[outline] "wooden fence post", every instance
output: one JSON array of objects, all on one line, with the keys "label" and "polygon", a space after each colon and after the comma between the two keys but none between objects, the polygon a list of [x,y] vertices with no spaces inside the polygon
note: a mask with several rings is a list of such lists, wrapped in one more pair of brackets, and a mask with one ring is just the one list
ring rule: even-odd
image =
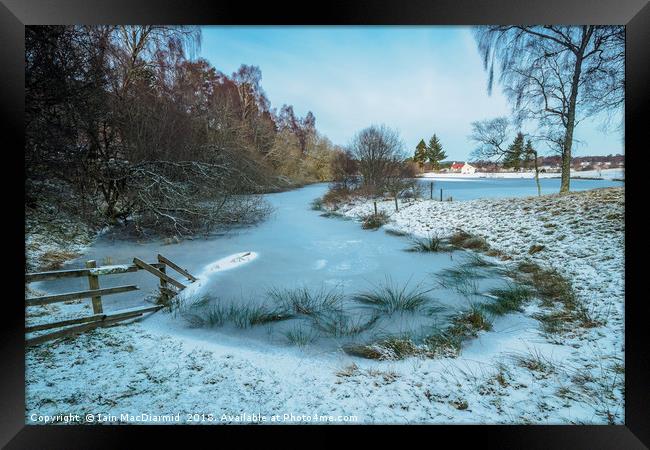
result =
[{"label": "wooden fence post", "polygon": [[[93,314],[98,314],[103,313],[103,310],[101,296],[92,297]],[[100,288],[98,275],[89,274],[88,277],[89,289],[93,290]],[[96,261],[94,260],[87,261],[85,267],[91,269],[96,267]]]},{"label": "wooden fence post", "polygon": [[376,201],[372,202],[374,203],[374,213],[376,217],[377,215],[377,203]]},{"label": "wooden fence post", "polygon": [[[169,296],[167,292],[168,286],[167,288],[168,284],[167,281],[162,278],[160,278],[160,287],[161,295],[163,303],[167,304],[169,301]],[[162,266],[158,269],[164,274],[166,274],[166,266],[162,263],[161,262]]]}]

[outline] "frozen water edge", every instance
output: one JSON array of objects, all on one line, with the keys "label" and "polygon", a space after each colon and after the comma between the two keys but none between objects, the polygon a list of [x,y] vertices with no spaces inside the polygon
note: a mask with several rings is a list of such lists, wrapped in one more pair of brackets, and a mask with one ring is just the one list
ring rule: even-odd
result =
[{"label": "frozen water edge", "polygon": [[[622,316],[623,312],[623,232],[608,216],[623,213],[623,191],[611,190],[615,202],[602,204],[603,197],[597,192],[514,200],[480,200],[460,203],[416,202],[392,216],[390,227],[421,235],[433,232],[447,233],[457,228],[485,236],[490,244],[517,258],[525,258],[532,238],[524,236],[523,228],[547,249],[530,257],[541,264],[555,266],[573,279],[582,297],[608,319],[605,326],[589,330],[579,330],[559,343],[549,342],[540,331],[538,322],[531,318],[536,307],[496,320],[493,332],[484,333],[465,347],[459,359],[410,359],[402,361],[376,362],[330,354],[313,357],[292,349],[268,346],[252,348],[225,336],[216,343],[214,333],[184,329],[168,315],[159,313],[131,326],[106,329],[65,342],[36,349],[27,354],[27,422],[31,413],[45,414],[66,411],[81,413],[136,414],[193,413],[214,414],[215,423],[236,422],[241,415],[272,414],[357,416],[359,422],[386,423],[592,423],[623,422],[623,402],[620,389],[612,389],[613,398],[601,397],[588,387],[609,379],[610,369],[623,360]],[[547,235],[538,214],[528,213],[524,208],[537,208],[561,205],[566,211],[552,218],[565,238],[560,241]],[[554,369],[549,373],[537,372],[516,364],[512,356],[533,353],[543,356]],[[341,209],[347,216],[358,217],[369,212],[373,205],[361,202]],[[584,226],[570,226],[577,212],[596,207],[592,217],[583,217]],[[385,202],[378,205],[390,213],[393,203]],[[595,379],[577,386],[576,377]],[[101,374],[97,379],[79,375],[92,373]]]}]

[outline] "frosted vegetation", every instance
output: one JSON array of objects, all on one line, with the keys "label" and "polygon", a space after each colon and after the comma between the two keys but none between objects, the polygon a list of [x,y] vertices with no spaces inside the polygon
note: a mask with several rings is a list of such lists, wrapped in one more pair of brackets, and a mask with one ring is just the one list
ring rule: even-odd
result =
[{"label": "frosted vegetation", "polygon": [[[356,200],[328,213],[313,199],[325,193],[326,185],[313,185],[303,189],[267,196],[275,211],[267,222],[209,238],[166,245],[164,241],[134,242],[106,232],[70,268],[92,258],[103,264],[123,264],[135,255],[148,261],[159,251],[200,277],[173,308],[134,325],[99,331],[28,353],[27,411],[98,409],[116,411],[164,403],[190,411],[198,406],[218,414],[259,407],[263,413],[282,408],[303,412],[311,409],[359,414],[362,422],[581,423],[623,423],[623,378],[622,189],[606,189],[560,196],[444,202],[403,199],[397,214],[392,199],[377,202],[389,222],[377,231],[363,231],[361,221],[373,207],[372,201]],[[106,277],[106,285],[135,283],[153,295],[158,285],[154,278],[140,272]],[[65,383],[81,369],[111,374],[103,384]],[[106,298],[106,311],[136,304],[142,300],[142,292]],[[57,317],[84,312],[85,303],[77,301],[50,312]],[[37,282],[33,288],[66,292],[72,285]],[[94,358],[76,358],[93,347]],[[575,223],[576,212],[584,211],[583,223]],[[198,398],[188,386],[203,386]],[[41,382],[52,379],[58,391]],[[39,311],[32,320],[42,320],[44,311]],[[121,401],[104,402],[107,394]],[[359,406],[371,403],[371,411]],[[179,386],[178,376],[188,381]],[[124,379],[124,369],[133,375]]]},{"label": "frosted vegetation", "polygon": [[[100,238],[84,257],[106,263],[125,263],[134,256],[151,260],[158,250],[199,276],[200,281],[178,298],[173,307],[173,315],[187,327],[212,329],[248,340],[269,342],[275,345],[311,346],[317,351],[342,349],[350,354],[380,359],[394,359],[417,354],[458,354],[463,341],[482,330],[489,330],[495,317],[521,309],[524,302],[533,297],[533,292],[512,277],[494,255],[481,257],[467,249],[487,249],[485,241],[478,237],[456,233],[445,238],[431,233],[412,236],[406,233],[368,232],[352,221],[327,220],[317,201],[326,191],[326,185],[314,185],[299,190],[266,196],[275,211],[268,221],[254,227],[246,227],[207,239],[185,241],[161,248],[158,241],[143,243],[134,250],[130,241],[110,233]],[[105,278],[105,286],[135,283],[155,294],[156,281],[142,272]],[[221,271],[217,258],[255,249],[255,259],[235,270]],[[107,310],[135,306],[142,301],[142,294],[137,292],[106,299]],[[513,181],[524,184],[525,180],[481,180],[458,188],[465,196],[485,192],[470,186],[503,183],[506,194],[513,188]],[[69,279],[37,284],[34,288],[52,291],[65,291],[84,281]],[[591,186],[594,180],[576,182]],[[70,266],[83,265],[81,259]]]}]

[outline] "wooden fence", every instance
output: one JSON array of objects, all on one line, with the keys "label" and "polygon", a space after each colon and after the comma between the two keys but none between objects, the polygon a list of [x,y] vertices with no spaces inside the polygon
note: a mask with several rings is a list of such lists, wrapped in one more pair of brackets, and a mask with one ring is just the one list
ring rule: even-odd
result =
[{"label": "wooden fence", "polygon": [[[80,291],[26,298],[25,302],[26,306],[36,306],[87,298],[91,298],[93,314],[89,316],[74,318],[60,321],[27,326],[25,332],[30,333],[58,328],[60,330],[25,339],[27,345],[34,345],[61,337],[73,335],[100,327],[108,326],[118,322],[139,317],[146,313],[152,313],[164,307],[185,285],[167,274],[167,266],[184,276],[192,283],[197,280],[193,275],[170,260],[159,254],[157,263],[147,263],[138,258],[133,258],[133,264],[127,265],[117,265],[97,267],[95,260],[88,261],[85,268],[31,273],[25,275],[26,285],[33,282],[67,278],[87,277],[89,289]],[[102,297],[132,291],[139,290],[137,285],[127,285],[105,288],[100,287],[99,277],[140,271],[144,270],[159,278],[160,282],[160,303],[148,306],[120,310],[110,313],[103,313]],[[172,289],[168,286],[173,285],[176,289]]]}]

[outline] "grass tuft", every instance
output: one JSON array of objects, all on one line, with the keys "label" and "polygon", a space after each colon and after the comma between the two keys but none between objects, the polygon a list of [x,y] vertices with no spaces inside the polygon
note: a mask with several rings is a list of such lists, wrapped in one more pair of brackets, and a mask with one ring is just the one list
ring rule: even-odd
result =
[{"label": "grass tuft", "polygon": [[492,323],[487,317],[484,311],[478,306],[472,305],[468,310],[456,316],[452,320],[452,325],[446,332],[453,336],[463,339],[470,337],[476,337],[479,331],[488,331],[492,330]]},{"label": "grass tuft", "polygon": [[467,267],[474,268],[488,268],[498,266],[495,263],[490,261],[483,257],[479,254],[471,252],[467,259],[467,261],[463,264]]},{"label": "grass tuft", "polygon": [[421,309],[431,299],[427,296],[428,290],[422,289],[418,286],[409,289],[408,282],[401,287],[387,279],[385,284],[377,286],[371,291],[355,294],[352,299],[365,306],[371,307],[382,313],[390,314],[401,311],[416,311]]},{"label": "grass tuft", "polygon": [[311,329],[305,328],[301,325],[298,325],[290,330],[284,333],[284,335],[290,345],[295,345],[301,347],[303,347],[314,342],[318,338],[318,334]]},{"label": "grass tuft", "polygon": [[285,320],[292,318],[291,314],[285,310],[272,308],[265,305],[247,304],[224,304],[216,301],[207,296],[202,296],[188,305],[184,306],[180,312],[181,316],[193,327],[220,327],[228,323],[232,323],[239,328],[248,328],[252,326]]},{"label": "grass tuft", "polygon": [[532,294],[531,290],[525,286],[508,283],[505,287],[492,289],[488,292],[497,298],[493,303],[487,303],[483,305],[483,308],[490,313],[499,316],[509,313],[522,310],[522,305],[531,298]]},{"label": "grass tuft", "polygon": [[426,237],[420,238],[415,238],[415,237],[411,239],[411,246],[407,251],[420,252],[438,252],[444,250],[441,237],[435,235],[431,235]]},{"label": "grass tuft", "polygon": [[282,308],[295,314],[312,316],[320,313],[324,311],[337,310],[341,308],[342,294],[334,290],[326,290],[322,288],[319,290],[311,290],[306,287],[293,288],[295,289],[273,288],[267,292],[267,296],[276,304]]},{"label": "grass tuft", "polygon": [[485,275],[474,268],[461,264],[455,267],[442,270],[437,275],[439,286],[445,289],[450,289],[454,290],[461,295],[465,297],[469,297],[477,295],[481,295],[477,279],[485,278]]},{"label": "grass tuft", "polygon": [[436,358],[440,357],[453,358],[457,357],[460,353],[462,341],[460,337],[446,331],[439,331],[429,336],[424,339],[424,343],[426,346],[430,357]]},{"label": "grass tuft", "polygon": [[332,311],[328,313],[323,313],[313,317],[313,324],[316,329],[333,337],[346,337],[358,335],[372,328],[380,318],[375,314],[367,319],[363,317],[352,317],[340,311]]}]

